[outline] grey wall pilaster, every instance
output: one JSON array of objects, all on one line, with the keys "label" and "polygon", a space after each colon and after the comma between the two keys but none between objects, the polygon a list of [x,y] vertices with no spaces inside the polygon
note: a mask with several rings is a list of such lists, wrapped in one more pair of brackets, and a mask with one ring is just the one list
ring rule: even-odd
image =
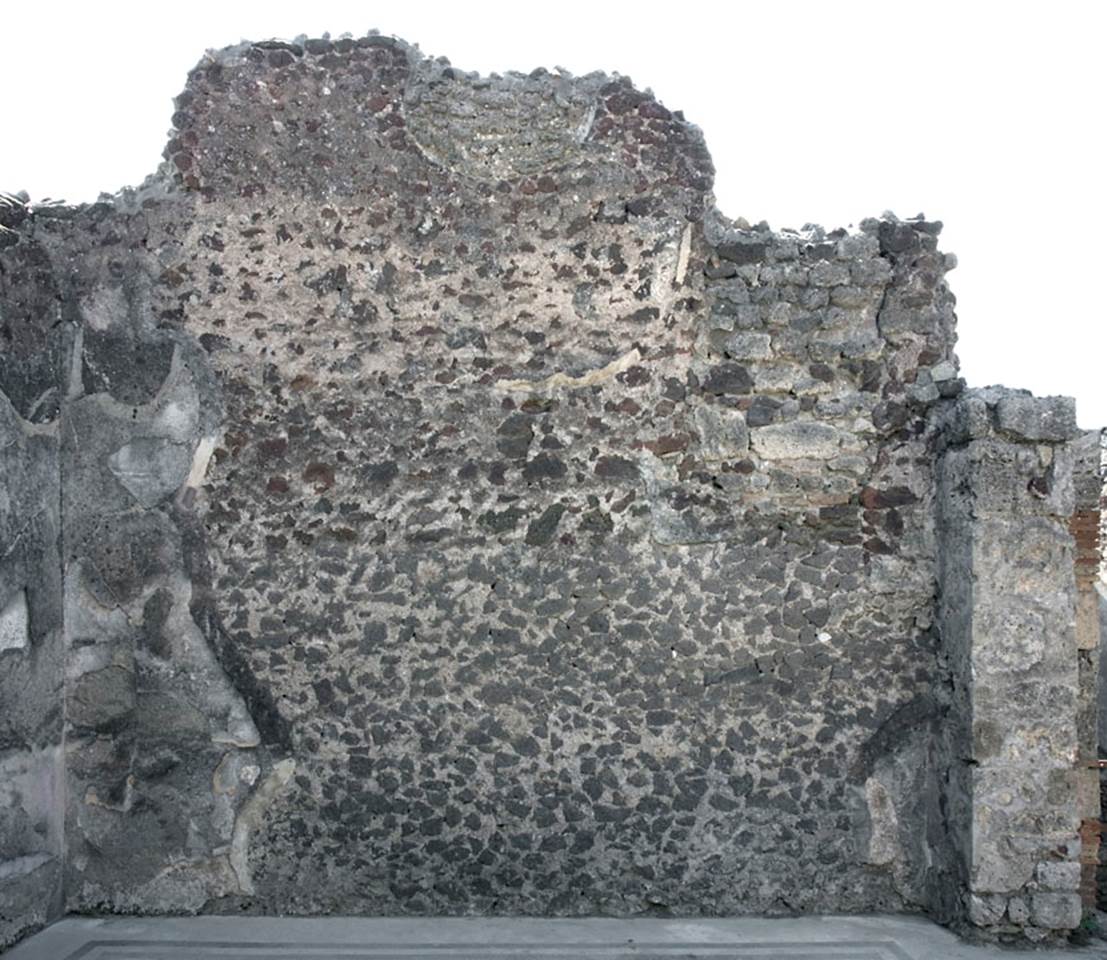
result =
[{"label": "grey wall pilaster", "polygon": [[997,933],[1022,933],[1035,940],[1076,927],[1081,921],[1077,747],[1078,668],[1072,535],[1074,409],[1068,398],[1034,398],[1024,393],[991,388],[967,394],[956,403],[945,435],[948,442],[939,466],[940,622],[954,687],[951,739],[950,811],[965,860],[965,916],[970,923]]}]

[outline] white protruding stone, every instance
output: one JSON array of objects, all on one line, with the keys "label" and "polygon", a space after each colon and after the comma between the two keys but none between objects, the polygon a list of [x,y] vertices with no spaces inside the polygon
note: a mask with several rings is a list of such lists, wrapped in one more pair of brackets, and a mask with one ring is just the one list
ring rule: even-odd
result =
[{"label": "white protruding stone", "polygon": [[813,421],[794,421],[789,423],[756,428],[751,431],[751,446],[762,458],[771,460],[804,459],[817,459],[826,460],[836,456],[840,449],[840,434],[833,426]]},{"label": "white protruding stone", "polygon": [[209,436],[205,436],[200,439],[193,456],[191,468],[185,484],[188,489],[197,489],[202,485],[207,469],[215,448],[216,438]]},{"label": "white protruding stone", "polygon": [[543,392],[559,388],[577,389],[592,386],[613,378],[641,361],[641,355],[636,347],[626,354],[599,368],[578,376],[572,376],[559,371],[541,380],[535,381],[513,379],[496,381],[494,386],[502,390],[534,393]]},{"label": "white protruding stone", "polygon": [[694,410],[694,419],[700,438],[698,453],[702,459],[710,461],[723,460],[743,456],[749,449],[749,433],[744,417],[740,412],[723,408],[700,406]]},{"label": "white protruding stone", "polygon": [[866,862],[875,865],[883,865],[895,862],[901,855],[898,839],[898,820],[893,801],[886,788],[876,777],[870,777],[865,783],[865,797],[870,819],[870,830],[869,846]]},{"label": "white protruding stone", "polygon": [[953,379],[956,375],[956,368],[950,361],[941,361],[930,369],[930,375],[932,380],[937,383]]},{"label": "white protruding stone", "polygon": [[291,780],[296,768],[295,760],[288,758],[276,763],[266,779],[258,786],[239,812],[234,824],[231,848],[228,855],[228,860],[237,880],[240,892],[247,895],[255,893],[248,857],[250,836],[259,824],[266,809]]},{"label": "white protruding stone", "polygon": [[179,489],[188,474],[191,457],[187,447],[162,438],[139,438],[118,449],[108,460],[108,467],[118,480],[139,503],[152,508]]},{"label": "white protruding stone", "polygon": [[678,287],[682,285],[686,275],[691,249],[691,224],[688,224],[683,232],[679,248],[676,270],[673,285]]},{"label": "white protruding stone", "polygon": [[0,612],[0,651],[26,649],[29,645],[29,622],[25,590],[19,590],[7,603]]}]

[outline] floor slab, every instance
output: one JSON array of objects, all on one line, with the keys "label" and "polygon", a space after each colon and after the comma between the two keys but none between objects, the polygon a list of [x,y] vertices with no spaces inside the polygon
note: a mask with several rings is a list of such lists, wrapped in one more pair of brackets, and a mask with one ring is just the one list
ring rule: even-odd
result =
[{"label": "floor slab", "polygon": [[[568,960],[662,960],[666,958],[732,960],[984,960],[1001,957],[1028,956],[1025,952],[967,945],[942,928],[916,917],[869,916],[710,920],[505,919],[343,918],[318,919],[235,917],[65,919],[29,939],[6,955],[7,960],[299,960]],[[1035,960],[1107,958],[1107,946],[1098,940],[1096,946],[1033,952]]]}]

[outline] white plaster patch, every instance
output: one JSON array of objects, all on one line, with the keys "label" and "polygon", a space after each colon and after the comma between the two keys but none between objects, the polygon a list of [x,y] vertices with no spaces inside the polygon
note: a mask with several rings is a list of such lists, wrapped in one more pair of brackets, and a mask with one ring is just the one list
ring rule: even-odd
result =
[{"label": "white plaster patch", "polygon": [[206,475],[207,469],[215,448],[216,438],[209,436],[205,436],[200,439],[193,456],[192,465],[184,486],[190,489],[197,489],[201,486]]},{"label": "white plaster patch", "polygon": [[876,866],[895,862],[900,856],[898,837],[898,819],[893,802],[885,786],[874,776],[865,781],[865,797],[869,812],[871,828],[868,853],[865,861]]},{"label": "white plaster patch", "polygon": [[271,772],[244,804],[235,822],[231,847],[228,858],[231,867],[237,879],[241,894],[251,894],[255,892],[248,861],[250,835],[259,823],[262,815],[278,794],[291,780],[296,767],[295,760],[289,758],[276,763]]},{"label": "white plaster patch", "polygon": [[21,589],[11,598],[0,612],[0,651],[26,649],[29,645],[29,621],[25,590]]},{"label": "white plaster patch", "polygon": [[687,271],[691,249],[691,224],[687,224],[682,235],[679,250],[674,285],[678,287],[683,284]]},{"label": "white plaster patch", "polygon": [[626,354],[602,367],[576,377],[560,372],[538,381],[518,380],[501,380],[496,382],[495,386],[502,390],[531,392],[542,392],[556,388],[577,388],[590,386],[610,379],[640,362],[641,356],[636,347]]},{"label": "white plaster patch", "polygon": [[117,286],[104,286],[96,289],[88,296],[82,299],[80,306],[81,313],[86,323],[94,330],[101,331],[109,329],[118,320],[127,316],[127,306],[123,290]]}]

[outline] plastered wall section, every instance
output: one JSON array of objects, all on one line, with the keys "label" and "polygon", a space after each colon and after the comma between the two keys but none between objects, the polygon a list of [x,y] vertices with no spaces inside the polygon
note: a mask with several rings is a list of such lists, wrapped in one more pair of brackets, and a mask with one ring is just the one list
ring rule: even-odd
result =
[{"label": "plastered wall section", "polygon": [[[61,312],[50,260],[40,245],[9,242],[16,235],[0,233],[0,327],[5,335],[0,350],[0,949],[58,915],[62,903],[63,801],[64,636],[62,627],[61,592],[58,378],[63,347],[56,331]],[[0,204],[0,224],[18,229],[23,217],[23,208]]]}]

